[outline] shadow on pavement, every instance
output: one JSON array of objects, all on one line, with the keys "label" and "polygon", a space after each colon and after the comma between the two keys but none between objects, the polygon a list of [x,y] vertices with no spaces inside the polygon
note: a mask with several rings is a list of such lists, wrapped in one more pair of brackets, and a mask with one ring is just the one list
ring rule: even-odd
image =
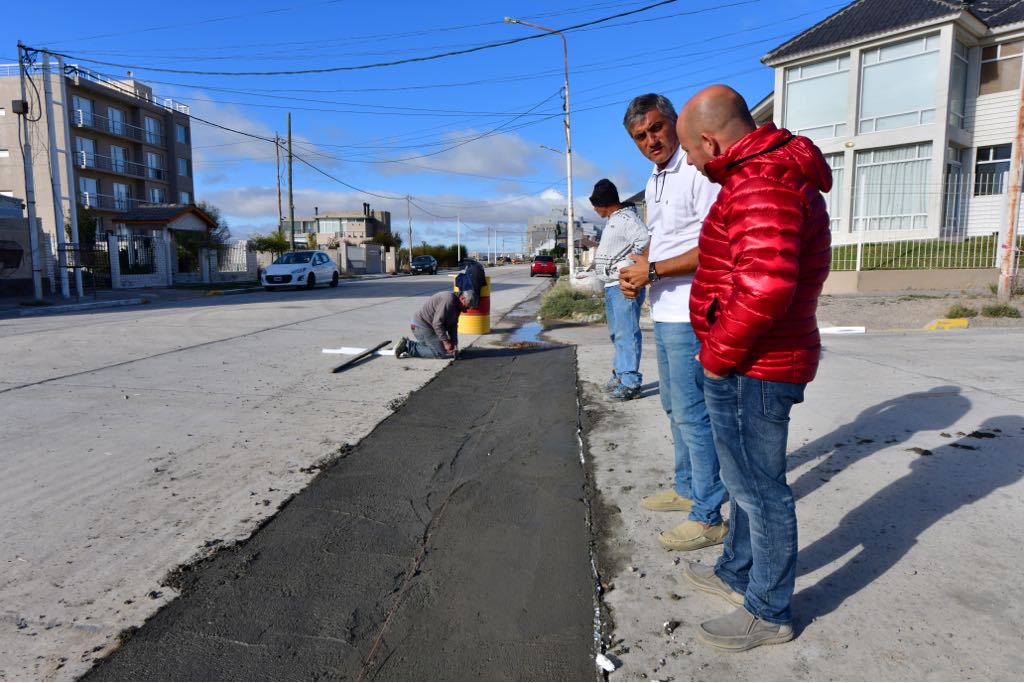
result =
[{"label": "shadow on pavement", "polygon": [[[1024,418],[1015,414],[989,419],[976,431],[930,452],[923,450],[910,466],[910,472],[878,492],[844,517],[832,532],[799,551],[798,572],[803,575],[821,569],[858,548],[858,552],[841,566],[814,585],[801,591],[794,597],[800,621],[806,624],[837,609],[849,598],[891,569],[918,541],[920,536],[933,525],[961,508],[984,498],[997,489],[1013,484],[1024,476],[1024,454],[1018,442],[1024,433]],[[953,545],[957,540],[951,537],[946,540]]]},{"label": "shadow on pavement", "polygon": [[794,498],[798,500],[812,493],[829,481],[831,477],[852,465],[894,445],[905,442],[919,432],[943,429],[953,424],[966,415],[972,404],[960,392],[960,387],[947,385],[935,387],[926,392],[910,393],[872,406],[864,410],[848,423],[794,451],[788,459],[790,471],[821,455],[831,452],[829,456],[790,483]]}]

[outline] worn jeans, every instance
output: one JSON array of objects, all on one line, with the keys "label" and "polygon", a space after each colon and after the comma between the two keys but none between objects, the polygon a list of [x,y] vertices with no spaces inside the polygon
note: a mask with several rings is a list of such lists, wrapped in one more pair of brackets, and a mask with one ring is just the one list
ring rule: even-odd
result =
[{"label": "worn jeans", "polygon": [[721,468],[721,475],[730,494],[730,527],[715,569],[717,575],[737,592],[745,594],[745,608],[759,618],[778,625],[792,621],[790,605],[795,583],[797,551],[797,529],[794,498],[786,479],[786,454],[790,409],[803,400],[805,385],[761,380],[741,375],[733,375],[719,380],[704,378],[704,390]]},{"label": "worn jeans", "polygon": [[606,316],[610,337],[614,347],[613,374],[624,386],[631,388],[640,387],[642,383],[642,375],[639,370],[642,347],[642,335],[639,323],[641,310],[645,297],[645,289],[641,289],[635,299],[626,298],[617,284],[604,289]]},{"label": "worn jeans", "polygon": [[719,474],[719,465],[702,387],[703,375],[701,367],[695,358],[699,350],[699,343],[689,323],[654,322],[654,333],[659,374],[659,391],[662,405],[669,419],[675,452],[674,465],[675,476],[674,487],[678,494],[694,501],[688,518],[708,525],[721,523],[721,508],[726,491]]},{"label": "worn jeans", "polygon": [[452,356],[445,352],[441,341],[435,332],[431,327],[413,323],[412,330],[415,340],[408,340],[407,352],[410,357],[433,358],[449,358]]}]

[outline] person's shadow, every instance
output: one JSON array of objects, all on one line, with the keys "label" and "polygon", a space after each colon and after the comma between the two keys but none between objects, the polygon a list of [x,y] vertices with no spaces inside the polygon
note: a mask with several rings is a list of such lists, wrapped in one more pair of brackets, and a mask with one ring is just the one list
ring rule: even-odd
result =
[{"label": "person's shadow", "polygon": [[[860,547],[859,552],[814,585],[799,592],[794,599],[803,624],[836,610],[842,603],[893,567],[917,542],[922,533],[945,517],[1024,477],[1024,450],[1020,447],[1024,432],[1024,416],[1008,415],[990,419],[975,431],[930,452],[922,449],[910,466],[910,472],[893,482],[846,515],[832,531],[798,553],[798,573],[805,575],[825,567]],[[954,538],[946,538],[948,543],[962,543]]]},{"label": "person's shadow", "polygon": [[904,442],[918,432],[937,430],[951,426],[968,413],[971,406],[970,401],[960,393],[960,387],[947,385],[934,387],[928,391],[908,394],[876,404],[862,411],[850,422],[792,452],[787,459],[787,469],[791,471],[803,464],[826,453],[827,457],[802,474],[790,484],[795,499],[798,500],[812,493],[845,468],[880,451]]}]

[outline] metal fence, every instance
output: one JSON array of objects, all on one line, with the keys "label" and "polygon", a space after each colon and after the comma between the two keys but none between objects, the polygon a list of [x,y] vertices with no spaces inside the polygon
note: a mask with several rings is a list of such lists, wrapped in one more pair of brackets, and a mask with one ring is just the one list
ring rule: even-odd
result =
[{"label": "metal fence", "polygon": [[217,271],[225,273],[231,273],[246,272],[248,269],[248,262],[247,258],[248,250],[246,241],[240,241],[223,245],[217,250]]},{"label": "metal fence", "polygon": [[[1007,173],[974,174],[953,171],[939,184],[928,184],[910,176],[892,175],[872,183],[870,177],[861,178],[854,191],[853,206],[854,215],[846,222],[850,231],[843,233],[839,205],[829,195],[833,232],[832,271],[959,269],[987,269],[1000,267],[1007,217]],[[940,200],[941,216],[937,221],[927,213],[927,207],[935,205],[936,194]],[[1017,237],[1016,248],[1024,247],[1024,238]],[[1015,258],[1014,272],[1018,272],[1019,258]]]},{"label": "metal fence", "polygon": [[126,236],[122,235],[117,237],[118,249],[118,261],[122,275],[137,275],[152,274],[156,272],[156,257],[153,238],[149,236],[135,235]]}]

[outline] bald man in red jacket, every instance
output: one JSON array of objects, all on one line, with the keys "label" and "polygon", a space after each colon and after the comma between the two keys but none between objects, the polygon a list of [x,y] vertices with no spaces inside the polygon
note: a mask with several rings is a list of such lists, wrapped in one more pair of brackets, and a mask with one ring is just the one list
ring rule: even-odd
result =
[{"label": "bald man in red jacket", "polygon": [[790,605],[796,576],[797,532],[794,498],[786,480],[786,450],[790,409],[803,400],[805,385],[814,378],[821,350],[815,308],[831,263],[829,219],[822,194],[832,187],[831,171],[819,149],[809,140],[769,123],[757,129],[741,95],[725,85],[704,88],[685,105],[678,120],[678,135],[689,162],[722,188],[703,225],[698,249],[699,260],[690,295],[691,322],[702,347],[698,358],[705,374],[704,391],[723,479],[730,496],[729,530],[721,557],[713,568],[693,563],[684,568],[687,578],[698,588],[726,599],[737,608],[731,614],[700,624],[698,638],[719,649],[737,651],[793,639]]}]

